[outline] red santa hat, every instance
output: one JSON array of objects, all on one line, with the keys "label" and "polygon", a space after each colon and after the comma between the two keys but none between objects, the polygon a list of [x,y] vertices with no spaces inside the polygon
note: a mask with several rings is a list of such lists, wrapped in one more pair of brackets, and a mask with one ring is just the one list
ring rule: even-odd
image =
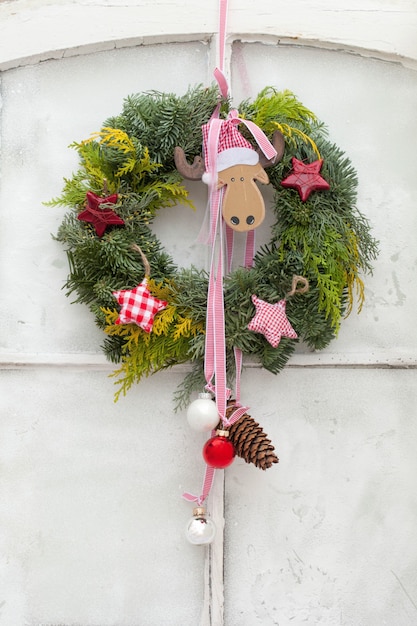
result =
[{"label": "red santa hat", "polygon": [[[216,172],[219,172],[238,164],[249,165],[256,165],[259,160],[259,156],[249,141],[246,140],[237,128],[237,124],[231,120],[224,120],[221,125],[218,142]],[[206,171],[203,175],[203,182],[210,183],[212,173],[209,169],[208,151],[207,148],[210,123],[202,125],[203,143],[203,148],[205,160],[205,167]]]}]

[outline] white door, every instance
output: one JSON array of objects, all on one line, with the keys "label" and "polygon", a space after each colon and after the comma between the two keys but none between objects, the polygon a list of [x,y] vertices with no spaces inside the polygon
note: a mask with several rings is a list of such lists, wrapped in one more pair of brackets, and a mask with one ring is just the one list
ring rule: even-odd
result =
[{"label": "white door", "polygon": [[[350,156],[359,176],[358,207],[370,221],[381,249],[371,277],[367,277],[365,309],[343,321],[338,338],[322,353],[299,349],[278,377],[253,366],[243,371],[243,398],[276,446],[281,463],[263,472],[239,459],[224,472],[218,472],[208,506],[219,530],[210,550],[188,544],[183,530],[193,508],[180,497],[185,490],[199,490],[203,475],[201,448],[205,438],[189,430],[184,412],[173,413],[173,395],[188,369],[184,365],[143,380],[114,404],[113,366],[101,353],[102,336],[86,306],[72,303],[62,288],[69,271],[64,247],[53,238],[67,210],[42,204],[61,192],[63,182],[77,167],[76,152],[67,147],[99,130],[106,119],[121,112],[125,96],[150,90],[183,94],[192,85],[209,85],[218,59],[218,3],[76,2],[14,2],[0,3],[1,62],[0,317],[0,486],[1,492],[0,623],[6,626],[61,625],[104,626],[241,626],[267,625],[408,626],[417,620],[415,516],[417,422],[415,418],[416,391],[415,276],[416,197],[415,156],[417,85],[416,72],[416,3],[359,2],[346,4],[293,2],[289,7],[270,0],[261,7],[230,1],[225,66],[235,106],[267,86],[291,90],[328,125],[330,138]],[[154,228],[178,264],[206,267],[210,255],[196,242],[206,208],[206,187],[194,182],[187,184],[198,211],[180,205],[159,215]],[[268,235],[268,220],[258,242]]]}]

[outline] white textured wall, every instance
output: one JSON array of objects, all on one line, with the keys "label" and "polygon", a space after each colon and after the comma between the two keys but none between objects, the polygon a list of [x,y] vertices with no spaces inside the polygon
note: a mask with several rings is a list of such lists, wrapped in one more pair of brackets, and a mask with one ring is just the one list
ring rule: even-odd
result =
[{"label": "white textured wall", "polygon": [[[417,88],[416,71],[416,2],[359,2],[351,4],[295,1],[285,13],[275,0],[254,14],[246,4],[230,1],[229,38],[247,41],[227,48],[235,104],[269,84],[291,89],[328,124],[332,139],[350,155],[360,177],[360,209],[370,218],[381,249],[373,277],[367,279],[365,311],[346,320],[338,338],[323,354],[298,354],[278,377],[253,368],[243,374],[244,400],[276,444],[281,463],[264,473],[238,459],[225,473],[224,620],[221,570],[206,578],[205,552],[185,543],[182,529],[192,509],[179,497],[184,489],[198,490],[202,476],[201,441],[172,410],[172,394],[184,373],[180,368],[147,380],[114,405],[112,380],[99,348],[102,338],[84,307],[70,304],[61,288],[67,273],[65,251],[51,238],[66,211],[43,207],[42,202],[59,193],[63,177],[72,172],[77,160],[67,145],[96,131],[107,116],[118,113],[127,94],[150,89],[183,93],[189,84],[210,83],[216,49],[209,41],[216,28],[217,2],[201,4],[201,12],[172,2],[17,1],[0,3],[1,63],[0,324],[0,626],[198,626],[219,626],[314,626],[410,626],[417,623],[417,457],[416,386],[417,340],[415,329],[417,252],[415,152]],[[190,188],[200,205],[196,215],[181,207],[158,218],[157,231],[180,264],[204,263],[205,254],[194,243],[204,209],[204,196],[197,183]],[[211,564],[218,565],[223,545],[220,535]],[[184,235],[180,242],[171,234],[180,228]]]}]

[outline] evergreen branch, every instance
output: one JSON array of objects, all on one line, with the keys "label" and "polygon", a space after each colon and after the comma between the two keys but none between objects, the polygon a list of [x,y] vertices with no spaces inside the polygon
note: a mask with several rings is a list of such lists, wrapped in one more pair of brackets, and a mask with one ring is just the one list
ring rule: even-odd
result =
[{"label": "evergreen branch", "polygon": [[[173,161],[174,147],[181,146],[189,159],[201,153],[201,125],[208,121],[217,102],[217,88],[203,89],[200,85],[181,96],[151,92],[131,96],[125,100],[122,113],[106,121],[101,130],[86,140],[71,145],[79,155],[79,170],[65,180],[61,195],[45,204],[69,207],[55,237],[65,245],[70,271],[65,286],[68,295],[75,294],[75,301],[87,304],[97,324],[104,332],[103,352],[110,361],[120,365],[114,373],[118,387],[115,399],[124,394],[143,377],[176,364],[191,361],[194,369],[185,378],[176,395],[177,406],[184,406],[193,391],[205,387],[203,371],[208,274],[193,267],[178,269],[150,228],[157,211],[182,203],[194,208]],[[349,314],[356,298],[359,312],[364,301],[363,275],[372,272],[372,263],[378,255],[378,242],[372,237],[370,224],[357,208],[357,177],[354,168],[342,150],[328,141],[326,127],[289,91],[279,92],[267,86],[253,102],[245,101],[239,108],[241,117],[252,120],[269,136],[278,128],[286,137],[286,148],[282,160],[268,171],[270,181],[276,192],[272,209],[277,219],[271,230],[271,241],[256,252],[253,268],[238,268],[225,277],[224,288],[227,372],[231,382],[234,375],[234,348],[239,348],[275,375],[285,366],[298,342],[284,337],[277,348],[272,348],[262,335],[248,331],[247,326],[254,313],[251,297],[254,293],[268,302],[276,302],[287,294],[294,274],[307,277],[311,286],[307,294],[294,296],[288,301],[287,315],[301,340],[312,349],[322,349],[335,337],[343,316]],[[156,316],[153,331],[147,334],[136,324],[115,324],[118,314],[113,291],[135,287],[144,277],[143,263],[132,249],[132,244],[139,245],[149,261],[152,278],[148,285],[154,296],[168,301],[168,306]],[[76,219],[88,193],[118,193],[117,213],[124,221],[124,228],[109,228],[100,239],[91,225]],[[322,174],[331,186],[329,192],[313,192],[306,202],[302,202],[296,190],[283,188],[280,181],[290,172],[293,157],[306,162],[323,158]],[[223,102],[221,115],[227,115],[230,102]]]}]

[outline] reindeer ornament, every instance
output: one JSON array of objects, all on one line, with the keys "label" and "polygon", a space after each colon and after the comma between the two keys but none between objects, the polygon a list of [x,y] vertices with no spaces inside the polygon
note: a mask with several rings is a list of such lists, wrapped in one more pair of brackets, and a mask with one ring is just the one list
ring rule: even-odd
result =
[{"label": "reindeer ornament", "polygon": [[[271,145],[263,134],[265,140],[276,154],[273,158],[267,159],[261,149],[255,150],[239,131],[237,125],[242,121],[251,129],[250,122],[237,118],[237,112],[232,110],[227,120],[222,120],[217,141],[217,156],[215,170],[217,189],[225,188],[222,204],[222,215],[226,224],[235,231],[246,232],[254,229],[261,224],[265,216],[265,208],[263,198],[256,181],[266,184],[270,183],[265,169],[275,164],[282,158],[285,147],[285,141],[283,136],[278,130],[274,133]],[[176,146],[174,156],[176,166],[179,172],[184,178],[192,180],[202,180],[209,185],[212,181],[209,164],[208,149],[210,122],[202,126],[204,155],[204,160],[200,157],[195,157],[192,166],[188,163],[182,148]]]}]

